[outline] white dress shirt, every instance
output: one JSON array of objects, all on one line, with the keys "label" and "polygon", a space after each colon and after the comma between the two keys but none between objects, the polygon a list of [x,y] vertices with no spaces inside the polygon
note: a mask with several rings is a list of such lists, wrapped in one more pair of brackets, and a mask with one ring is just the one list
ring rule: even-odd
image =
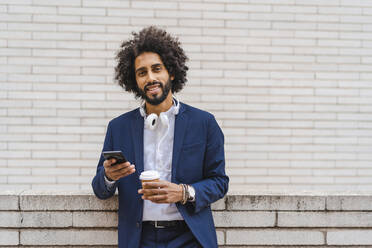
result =
[{"label": "white dress shirt", "polygon": [[[174,137],[175,119],[174,110],[175,106],[174,105],[167,111],[162,113],[168,117],[169,124],[164,126],[158,117],[156,128],[152,130],[145,128],[144,131],[144,170],[155,170],[159,172],[161,180],[171,181],[171,171]],[[183,220],[183,218],[176,207],[175,203],[167,204],[162,204],[154,203],[148,200],[144,200],[143,217],[143,221]],[[113,187],[115,181],[109,181],[105,176],[105,183],[108,188]]]},{"label": "white dress shirt", "polygon": [[[171,181],[171,171],[173,148],[174,132],[175,124],[174,105],[166,112],[162,113],[168,117],[169,123],[169,128],[167,125],[163,125],[159,117],[157,125],[154,130],[144,128],[144,170],[156,170],[159,172],[161,180]],[[174,203],[170,204],[160,204],[154,203],[148,200],[144,200],[143,221],[168,220],[184,220]]]}]

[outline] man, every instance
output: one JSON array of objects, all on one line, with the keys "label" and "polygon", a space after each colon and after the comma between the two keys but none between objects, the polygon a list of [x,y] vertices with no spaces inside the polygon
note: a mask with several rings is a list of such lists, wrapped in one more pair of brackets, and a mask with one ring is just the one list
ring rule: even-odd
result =
[{"label": "man", "polygon": [[[144,99],[140,107],[111,120],[108,126],[104,144],[103,151],[121,150],[129,162],[114,165],[115,159],[105,160],[101,154],[97,168],[97,172],[92,182],[94,192],[98,198],[103,199],[113,196],[117,187],[119,194],[119,211],[118,240],[120,248],[147,247],[217,247],[216,233],[212,216],[210,205],[226,194],[229,180],[225,173],[224,144],[223,134],[213,115],[180,102],[172,95],[182,89],[186,81],[186,72],[188,68],[185,64],[187,58],[177,39],[171,36],[165,31],[152,26],[133,34],[133,39],[123,42],[117,57],[118,61],[115,78],[124,89]],[[160,181],[146,183],[143,190],[139,177],[142,171],[155,170],[160,174]]]}]

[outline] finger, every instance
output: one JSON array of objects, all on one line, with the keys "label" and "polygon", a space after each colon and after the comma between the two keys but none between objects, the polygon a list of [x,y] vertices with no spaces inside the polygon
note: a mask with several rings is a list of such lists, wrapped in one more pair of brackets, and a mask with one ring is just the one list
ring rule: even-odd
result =
[{"label": "finger", "polygon": [[112,166],[113,171],[120,171],[121,169],[130,167],[132,165],[128,162],[124,162],[126,163],[117,164]]},{"label": "finger", "polygon": [[145,186],[147,187],[145,188],[163,188],[168,186],[169,184],[169,182],[164,181],[160,181],[158,182],[146,182],[142,184]]},{"label": "finger", "polygon": [[165,195],[166,193],[166,191],[159,189],[150,189],[144,188],[146,189],[142,189],[142,193],[146,195]]},{"label": "finger", "polygon": [[143,194],[142,199],[149,200],[156,203],[166,203],[168,198],[167,195],[152,195],[148,196],[144,195]]},{"label": "finger", "polygon": [[121,170],[117,170],[110,173],[114,176],[114,177],[119,179],[120,178],[127,176],[134,173],[135,171],[134,164],[133,167],[132,167],[128,169]]},{"label": "finger", "polygon": [[104,168],[108,168],[111,164],[109,160],[105,160],[103,164]]},{"label": "finger", "polygon": [[134,173],[135,171],[135,167],[134,165],[130,165],[127,167],[125,167],[119,170],[116,171],[121,174],[126,174],[124,175],[129,174],[127,175]]}]

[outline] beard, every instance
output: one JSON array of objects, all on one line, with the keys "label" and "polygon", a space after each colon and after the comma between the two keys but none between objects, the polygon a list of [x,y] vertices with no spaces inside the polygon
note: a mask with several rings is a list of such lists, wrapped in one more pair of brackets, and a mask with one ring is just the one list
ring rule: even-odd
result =
[{"label": "beard", "polygon": [[[142,99],[146,101],[148,103],[152,105],[158,105],[164,101],[168,95],[171,89],[171,81],[169,78],[165,85],[164,86],[161,82],[157,81],[152,82],[145,85],[144,90],[140,89],[139,88],[139,92],[140,94]],[[152,97],[150,97],[145,93],[148,91],[148,87],[152,86],[154,85],[158,85],[161,90],[162,93],[158,96],[155,94],[152,95]]]}]

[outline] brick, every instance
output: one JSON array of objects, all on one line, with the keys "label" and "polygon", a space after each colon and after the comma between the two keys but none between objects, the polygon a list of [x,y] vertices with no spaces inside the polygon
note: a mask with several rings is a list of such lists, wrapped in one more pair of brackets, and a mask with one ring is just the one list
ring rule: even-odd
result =
[{"label": "brick", "polygon": [[118,224],[118,214],[115,212],[95,212],[89,211],[91,212],[73,212],[73,226],[76,227],[114,227],[116,228]]},{"label": "brick", "polygon": [[225,204],[226,198],[223,198],[215,202],[211,205],[212,210],[224,210],[226,207],[226,202]]},{"label": "brick", "polygon": [[[18,22],[31,22],[32,17],[31,14],[12,14],[2,13],[0,17],[0,21],[7,22],[13,21]],[[6,8],[5,11],[6,13]]]},{"label": "brick", "polygon": [[[51,150],[56,149],[56,145],[55,144],[45,143],[47,144],[41,143],[29,143],[25,142],[21,143],[17,142],[18,143],[9,143],[8,145],[9,149],[14,150]],[[24,172],[24,174],[28,174],[26,169]]]},{"label": "brick", "polygon": [[283,227],[371,227],[371,220],[372,216],[371,213],[365,212],[338,212],[320,213],[314,212],[308,213],[304,212],[300,213],[284,212],[278,212],[278,226]]},{"label": "brick", "polygon": [[[56,31],[56,24],[34,23],[30,24],[31,23],[23,23],[20,25],[17,23],[8,23],[8,30],[15,31]],[[13,34],[17,34],[18,33],[12,32]]]},{"label": "brick", "polygon": [[21,216],[19,212],[15,212],[8,211],[4,212],[0,212],[0,227],[10,228],[19,227],[20,227],[21,221]]},{"label": "brick", "polygon": [[41,183],[56,183],[56,178],[53,176],[47,176],[49,177],[43,176],[39,176],[33,175],[35,176],[8,176],[8,182],[9,184],[26,183],[34,184]]},{"label": "brick", "polygon": [[345,195],[339,194],[341,195],[328,196],[326,201],[326,209],[328,210],[349,211],[356,211],[363,210],[367,211],[371,210],[372,207],[370,203],[372,197],[367,195],[361,196],[351,194],[349,195]]},{"label": "brick", "polygon": [[103,2],[98,0],[83,0],[82,2],[82,6],[85,7],[111,7],[124,8],[128,8],[130,3],[128,2],[119,1],[113,0],[107,0]]},{"label": "brick", "polygon": [[77,168],[71,168],[67,169],[63,168],[32,168],[32,174],[35,175],[54,175],[58,176],[61,175],[70,176],[79,175],[79,169]]},{"label": "brick", "polygon": [[0,245],[19,245],[19,232],[16,230],[0,230]]},{"label": "brick", "polygon": [[251,19],[249,20],[255,20],[272,21],[294,21],[295,17],[295,14],[291,13],[251,13],[249,18]]},{"label": "brick", "polygon": [[[59,40],[80,40],[81,38],[81,34],[77,33],[69,32],[34,32],[33,35],[33,39],[40,40],[54,40],[52,41]],[[69,48],[67,47],[60,47],[63,48]],[[44,46],[44,48],[49,48],[45,46]]]},{"label": "brick", "polygon": [[[0,151],[0,158],[8,158],[6,159],[13,158],[31,158],[31,154],[30,151]],[[12,140],[16,140],[14,139],[9,139]],[[25,136],[24,134],[23,136]],[[6,140],[5,138],[4,140]]]},{"label": "brick", "polygon": [[217,229],[216,231],[217,237],[217,241],[218,245],[222,245],[225,244],[225,235],[224,231],[221,231]]},{"label": "brick", "polygon": [[[88,25],[82,24],[84,25],[72,24],[58,24],[57,29],[59,31],[76,32],[80,33],[81,32],[105,32],[105,26],[103,25]],[[91,21],[93,21],[97,19],[98,18],[92,17]],[[86,21],[87,21],[86,17],[81,18]],[[102,23],[96,22],[97,24],[101,24]]]},{"label": "brick", "polygon": [[33,158],[52,159],[57,158],[55,159],[62,158],[79,158],[79,152],[77,151],[61,151],[55,150],[57,151],[52,151],[47,153],[40,151],[34,151],[32,152],[32,156]]},{"label": "brick", "polygon": [[244,4],[234,4],[236,3],[228,4],[230,3],[226,4],[226,10],[228,11],[247,12],[254,12],[252,13],[261,12],[271,12],[272,10],[272,6],[268,5],[262,5]]},{"label": "brick", "polygon": [[261,229],[257,230],[226,230],[226,244],[237,245],[320,245],[324,244],[324,234],[319,231],[314,231],[308,230],[304,231],[292,230],[270,230]]},{"label": "brick", "polygon": [[[166,18],[194,18],[201,19],[202,17],[202,12],[200,11],[184,11],[174,10],[170,11],[162,10],[155,10],[155,17]],[[142,9],[137,13],[143,15],[144,10]],[[133,13],[131,10],[130,16],[133,16]],[[180,33],[178,34],[187,34],[182,32],[180,32],[179,30]],[[135,13],[134,15],[136,15],[136,11]],[[175,32],[170,31],[173,33]],[[167,30],[171,31],[168,29],[167,29]],[[193,34],[195,34],[194,31]]]},{"label": "brick", "polygon": [[[23,65],[51,65],[56,64],[56,59],[52,58],[27,58],[27,59],[24,57],[11,57],[8,59],[8,63],[10,64]],[[27,75],[30,76],[30,79],[23,79],[25,76],[26,75],[11,75],[11,77],[9,78],[19,77],[17,78],[22,78],[23,80],[21,81],[32,81],[35,76],[35,75]],[[41,77],[40,81],[45,80],[43,79],[45,78]],[[8,79],[13,81],[14,79]]]},{"label": "brick", "polygon": [[372,231],[370,230],[336,230],[334,231],[328,231],[327,234],[327,244],[332,245],[371,245],[372,243]]},{"label": "brick", "polygon": [[85,24],[121,24],[121,25],[125,24],[129,24],[129,18],[123,17],[101,16],[103,17],[82,16],[82,23]]},{"label": "brick", "polygon": [[81,210],[79,211],[88,210],[117,210],[118,206],[117,197],[115,196],[108,200],[100,200],[90,193],[80,192],[59,192],[52,195],[47,192],[43,191],[38,192],[36,191],[26,191],[20,195],[20,208],[25,211],[30,210],[46,210],[50,211],[55,210]]},{"label": "brick", "polygon": [[233,212],[214,212],[213,214],[214,220],[216,227],[273,227],[275,224],[275,218],[276,220],[275,212],[245,212],[235,211]]},{"label": "brick", "polygon": [[37,23],[39,22],[44,23],[80,23],[81,19],[81,17],[79,16],[66,16],[56,15],[44,14],[33,15],[33,21]]},{"label": "brick", "polygon": [[[16,75],[10,75],[8,76],[8,80],[11,82],[55,82],[56,80],[56,76],[54,75],[25,75],[20,74]],[[49,93],[49,95],[54,95],[51,93]],[[26,93],[28,94],[32,93],[30,92]]]},{"label": "brick", "polygon": [[[32,54],[33,56],[48,57],[80,57],[80,51],[76,50],[58,49],[33,49],[33,53]],[[76,71],[77,70],[71,67],[70,70]],[[43,67],[43,68],[47,69],[44,67]],[[36,71],[38,70],[33,70]],[[52,66],[51,68],[53,68]]]},{"label": "brick", "polygon": [[305,196],[277,195],[273,194],[263,195],[262,194],[258,196],[252,195],[240,195],[228,196],[227,205],[228,210],[325,210],[325,197],[319,196]]},{"label": "brick", "polygon": [[55,7],[51,7],[33,6],[24,6],[10,5],[8,8],[8,12],[11,13],[30,13],[34,14],[35,13],[39,14],[46,13],[44,14],[56,13],[56,9]]},{"label": "brick", "polygon": [[20,231],[20,243],[23,245],[117,245],[117,231],[113,230],[72,230],[74,229],[66,230],[29,230],[25,229]]},{"label": "brick", "polygon": [[43,227],[54,228],[71,227],[72,225],[72,213],[70,212],[36,212],[32,211],[34,212],[22,212],[22,221],[21,226],[24,227],[40,228]]},{"label": "brick", "polygon": [[36,5],[43,5],[60,6],[79,6],[81,5],[79,1],[71,0],[66,0],[61,3],[60,1],[56,0],[32,0],[32,3]]},{"label": "brick", "polygon": [[83,15],[96,16],[103,16],[106,14],[106,10],[103,8],[86,8],[68,7],[59,7],[58,9],[58,13],[64,15],[78,15],[85,16]]},{"label": "brick", "polygon": [[187,26],[196,27],[224,27],[224,21],[222,20],[214,20],[196,19],[179,19],[179,24],[182,26],[189,27]]}]

